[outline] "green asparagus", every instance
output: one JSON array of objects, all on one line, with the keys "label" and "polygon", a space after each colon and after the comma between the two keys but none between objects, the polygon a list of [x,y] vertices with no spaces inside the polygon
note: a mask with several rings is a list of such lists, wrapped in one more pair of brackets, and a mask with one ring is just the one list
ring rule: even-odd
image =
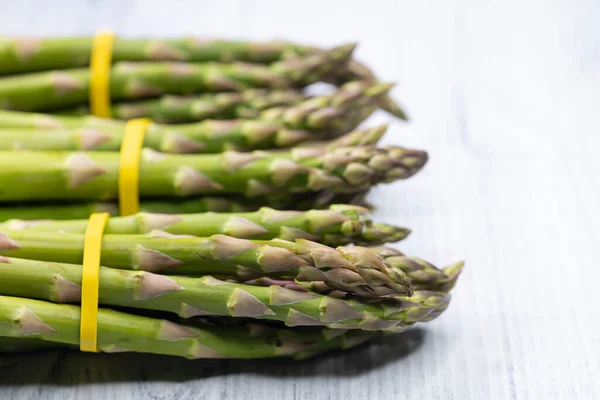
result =
[{"label": "green asparagus", "polygon": [[[113,62],[126,61],[177,61],[192,62],[215,61],[223,62],[242,61],[257,63],[269,63],[323,51],[316,48],[283,41],[259,42],[248,42],[192,38],[174,39],[131,39],[117,38],[114,45],[112,58]],[[42,39],[22,37],[0,37],[0,75],[88,66],[94,38],[58,38]],[[325,81],[338,84],[356,80],[377,80],[371,70],[354,59],[333,69]],[[405,112],[387,95],[382,108],[402,119],[406,119]]]},{"label": "green asparagus", "polygon": [[[376,82],[377,79],[371,70],[363,64],[355,60],[349,60],[349,61],[332,72],[325,80],[326,81],[336,85],[340,85],[346,82],[354,81],[358,80],[368,82]],[[400,119],[404,120],[408,119],[403,109],[388,95],[384,96],[380,105],[381,108]]]},{"label": "green asparagus", "polygon": [[[206,237],[219,233],[239,238],[264,240],[278,238],[286,240],[294,240],[298,238],[306,238],[331,246],[338,246],[352,243],[362,245],[373,245],[402,240],[410,233],[409,229],[374,222],[367,217],[369,210],[362,207],[350,205],[332,205],[326,210],[292,211],[280,211],[262,206],[257,212],[233,213],[159,214],[144,213],[123,217],[114,217],[109,220],[104,234],[142,234],[149,233],[154,229],[160,229],[172,234]],[[23,229],[53,232],[85,233],[88,219],[70,220],[36,220],[30,221],[13,219],[0,224],[0,229]]]},{"label": "green asparagus", "polygon": [[[392,85],[375,82],[352,81],[339,86],[341,87],[331,94],[306,98],[296,91],[290,90],[270,91],[258,89],[250,90],[239,93],[219,93],[197,96],[166,96],[162,98],[129,103],[118,103],[113,106],[113,118],[129,120],[133,118],[148,117],[157,122],[173,123],[192,122],[207,119],[258,119],[271,122],[278,122],[291,129],[323,130],[330,129],[342,131],[357,125],[356,115],[366,115],[359,122],[371,113],[364,110],[376,109]],[[83,106],[71,112],[62,111],[58,114],[86,116],[89,110]],[[55,124],[60,124],[58,119]]]},{"label": "green asparagus", "polygon": [[386,262],[394,268],[398,268],[407,274],[416,290],[427,290],[439,292],[449,292],[455,285],[457,280],[461,273],[464,266],[463,262],[456,263],[442,269],[437,268],[428,262],[418,258],[406,256],[401,252],[393,248],[384,246],[373,246],[368,249],[383,257]]},{"label": "green asparagus", "polygon": [[[376,144],[388,127],[383,125],[372,128],[348,132],[332,140],[319,140],[321,136],[326,137],[330,133],[283,129],[279,124],[249,120],[224,121],[208,120],[199,123],[169,127],[164,125],[150,124],[144,138],[144,147],[167,153],[186,154],[213,154],[229,150],[246,151],[265,149],[287,148],[297,145],[304,146],[317,144],[329,148],[336,148],[342,145],[352,146]],[[0,151],[14,150],[57,151],[91,150],[98,151],[119,151],[124,131],[124,125],[98,128],[60,129],[0,128]]]},{"label": "green asparagus", "polygon": [[[205,326],[201,327],[181,325],[170,321],[136,315],[100,308],[98,312],[98,350],[105,353],[128,352],[138,352],[178,356],[190,359],[209,358],[250,358],[289,357],[302,358],[316,353],[334,349],[354,347],[377,335],[377,333],[355,330],[347,332],[325,328],[274,328],[262,325],[249,324],[236,327]],[[7,337],[33,339],[42,339],[49,342],[77,346],[80,338],[80,307],[74,305],[56,304],[44,301],[5,296],[0,296],[0,337]]]},{"label": "green asparagus", "polygon": [[[171,61],[196,62],[217,61],[221,62],[242,61],[256,63],[272,63],[291,56],[303,55],[314,50],[308,47],[282,41],[260,42],[249,42],[222,40],[212,40],[197,38],[165,39],[132,39],[117,37],[114,43],[112,54],[112,62],[127,61]],[[38,71],[81,67],[88,66],[94,39],[93,37],[72,38],[48,38],[44,39],[21,37],[0,37],[0,75],[6,75]]]},{"label": "green asparagus", "polygon": [[[330,150],[310,148],[293,148],[290,152],[262,152],[240,153],[231,151],[214,155],[167,155],[147,149],[141,153],[139,186],[141,197],[171,196],[176,197],[187,197],[220,193],[243,194],[250,198],[280,193],[318,192],[326,189],[334,193],[363,191],[380,182],[389,182],[410,177],[421,169],[427,160],[427,152],[391,147],[380,148],[368,147],[353,147]],[[108,152],[29,152],[0,152],[0,202],[7,202],[64,199],[108,200],[116,198],[118,173],[119,154]]]},{"label": "green asparagus", "polygon": [[[400,270],[408,276],[415,291],[423,291],[441,293],[448,293],[455,285],[464,267],[464,262],[460,261],[440,269],[428,262],[416,257],[406,256],[401,252],[393,248],[385,246],[371,246],[367,248],[382,257],[391,268]],[[319,281],[315,281],[311,282],[307,281],[300,282],[291,280],[280,279],[269,277],[252,278],[247,281],[243,275],[238,275],[237,280],[246,284],[262,286],[271,286],[275,285],[290,289],[303,291],[307,290],[318,293],[325,294],[332,294],[332,288]]]},{"label": "green asparagus", "polygon": [[[272,275],[290,277],[299,281],[323,281],[333,289],[363,297],[378,297],[396,294],[409,295],[413,292],[410,281],[399,268],[390,269],[380,256],[362,247],[339,247],[335,249],[304,239],[297,239],[293,242],[280,239],[265,241],[241,239],[219,234],[203,238],[185,235],[175,235],[156,229],[146,235],[103,235],[100,264],[110,267],[179,275],[222,275],[256,277]],[[77,264],[83,261],[84,234],[2,229],[0,233],[0,254],[6,256]]]},{"label": "green asparagus", "polygon": [[260,120],[283,123],[288,128],[312,130],[324,129],[344,132],[353,127],[357,122],[353,117],[358,115],[362,116],[365,109],[377,108],[382,98],[393,86],[392,84],[369,82],[353,81],[340,86],[338,90],[330,94],[313,97],[296,105],[275,107],[262,111],[259,116]]},{"label": "green asparagus", "polygon": [[[178,214],[212,212],[242,212],[255,211],[266,204],[274,208],[302,210],[319,209],[325,208],[332,204],[348,204],[366,206],[365,200],[366,192],[334,194],[326,191],[313,194],[291,194],[283,193],[276,196],[260,197],[249,199],[241,196],[206,197],[187,199],[161,200],[145,200],[140,203],[140,212]],[[62,202],[58,203],[29,203],[13,204],[0,206],[0,223],[12,219],[32,220],[41,219],[54,219],[63,220],[88,218],[92,213],[107,212],[113,216],[118,215],[119,209],[117,204],[109,202],[87,203],[77,203]]]},{"label": "green asparagus", "polygon": [[[251,89],[240,92],[228,92],[208,94],[193,96],[183,96],[167,95],[159,98],[132,102],[124,102],[113,104],[111,108],[111,114],[113,118],[127,120],[135,118],[148,117],[158,123],[182,123],[199,121],[207,119],[248,119],[257,118],[262,110],[274,107],[295,105],[307,99],[300,91],[292,89],[273,90],[259,89]],[[81,116],[90,114],[88,106],[82,106],[75,108],[56,111],[59,115]]]},{"label": "green asparagus", "polygon": [[[144,147],[168,153],[217,153],[229,150],[247,151],[259,149],[286,148],[304,142],[337,137],[343,132],[351,137],[345,140],[351,141],[355,138],[369,138],[375,135],[379,139],[386,128],[382,126],[363,131],[346,133],[343,129],[355,127],[355,120],[349,117],[362,102],[366,106],[388,86],[383,84],[371,85],[354,83],[346,85],[333,95],[318,97],[289,108],[273,108],[268,110],[257,120],[208,120],[192,124],[172,125],[149,124],[144,137]],[[32,113],[0,111],[0,150],[55,150],[60,151],[83,150],[118,151],[122,142],[126,123],[90,117],[53,117]]]},{"label": "green asparagus", "polygon": [[[284,322],[288,327],[303,326],[326,326],[339,329],[383,330],[390,329],[397,330],[420,321],[441,308],[446,308],[450,298],[448,293],[427,291],[415,292],[412,297],[397,297],[381,303],[367,303],[357,300],[337,299],[315,293],[295,291],[278,286],[262,287],[222,281],[210,276],[198,278],[159,275],[148,272],[127,271],[101,267],[99,277],[99,304],[107,306],[117,306],[171,312],[182,318],[211,315],[274,320]],[[61,303],[79,303],[81,299],[82,265],[65,264],[10,258],[0,259],[0,295],[32,298]]]},{"label": "green asparagus", "polygon": [[[276,89],[302,87],[319,81],[333,69],[347,61],[351,55],[354,48],[353,44],[338,47],[328,51],[320,52],[301,58],[294,58],[278,61],[267,66],[243,63],[233,63],[227,64],[207,63],[155,62],[142,63],[120,62],[112,67],[110,73],[110,95],[112,100],[120,100],[155,97],[165,94],[188,94],[202,92],[240,91],[251,88],[271,88]],[[0,108],[27,111],[46,111],[87,104],[89,95],[90,75],[89,69],[71,69],[34,73],[0,78]]]}]

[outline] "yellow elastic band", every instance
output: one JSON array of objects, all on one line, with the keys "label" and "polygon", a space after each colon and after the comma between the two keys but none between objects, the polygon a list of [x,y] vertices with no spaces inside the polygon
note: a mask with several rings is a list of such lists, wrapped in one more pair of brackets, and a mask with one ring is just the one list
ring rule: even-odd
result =
[{"label": "yellow elastic band", "polygon": [[139,211],[139,173],[140,155],[146,129],[151,120],[147,119],[134,119],[127,122],[121,146],[120,155],[119,178],[118,182],[120,215],[124,216],[134,214]]},{"label": "yellow elastic band", "polygon": [[89,100],[90,110],[92,114],[98,117],[106,118],[110,118],[110,71],[112,60],[112,51],[115,38],[113,33],[109,31],[100,31],[96,36],[93,43],[90,62],[90,77]]},{"label": "yellow elastic band", "polygon": [[97,352],[97,327],[98,307],[99,285],[99,268],[100,264],[102,239],[104,230],[109,217],[109,213],[97,213],[91,215],[86,229],[85,236],[83,261],[82,274],[80,338],[80,347],[81,351],[90,352]]}]

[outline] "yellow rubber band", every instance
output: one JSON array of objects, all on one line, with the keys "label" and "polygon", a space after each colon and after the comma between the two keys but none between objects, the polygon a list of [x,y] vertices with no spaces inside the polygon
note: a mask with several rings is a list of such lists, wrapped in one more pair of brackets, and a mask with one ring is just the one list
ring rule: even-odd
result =
[{"label": "yellow rubber band", "polygon": [[109,213],[97,213],[91,215],[86,229],[85,236],[82,273],[80,337],[80,347],[81,351],[90,352],[97,352],[97,328],[99,285],[99,271],[101,252],[102,239],[104,230],[109,217]]},{"label": "yellow rubber band", "polygon": [[110,71],[112,60],[112,53],[115,37],[113,33],[109,31],[100,31],[95,38],[93,44],[90,61],[90,77],[89,98],[90,112],[97,117],[110,118]]},{"label": "yellow rubber band", "polygon": [[120,215],[123,216],[134,214],[139,211],[139,174],[140,154],[144,139],[145,132],[150,121],[149,119],[134,119],[127,122],[125,129],[124,136],[121,144],[119,174],[118,188],[119,192],[119,201]]}]

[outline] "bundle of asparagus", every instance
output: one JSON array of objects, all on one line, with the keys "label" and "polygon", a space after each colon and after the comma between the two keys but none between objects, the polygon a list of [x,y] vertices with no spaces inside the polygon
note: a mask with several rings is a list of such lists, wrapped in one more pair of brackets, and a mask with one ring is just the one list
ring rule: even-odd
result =
[{"label": "bundle of asparagus", "polygon": [[[191,358],[218,358],[307,357],[326,351],[353,347],[381,334],[400,332],[417,323],[434,320],[449,306],[450,294],[464,266],[460,261],[443,269],[384,245],[406,239],[410,229],[371,220],[363,198],[374,185],[409,178],[423,168],[429,158],[424,151],[393,146],[376,147],[388,126],[356,129],[377,108],[385,109],[404,119],[404,114],[388,95],[391,85],[378,82],[367,68],[351,58],[354,44],[325,49],[285,42],[255,43],[185,39],[169,40],[115,40],[110,81],[113,120],[86,115],[90,83],[89,60],[93,39],[0,39],[0,109],[0,192],[0,352],[32,351],[50,348],[77,348],[80,342],[83,254],[89,214],[108,211],[111,215],[102,238],[99,281],[98,352],[145,352]],[[144,138],[139,167],[140,213],[118,217],[119,150],[128,118],[152,117]],[[339,88],[329,94],[309,97],[301,90],[318,81],[332,83]]]},{"label": "bundle of asparagus", "polygon": [[[197,82],[209,75],[208,80],[215,87],[233,88],[239,90],[249,83],[240,83],[236,78],[271,77],[270,71],[277,75],[270,81],[277,81],[280,76],[277,72],[260,69],[248,63],[274,65],[273,70],[289,71],[297,76],[294,84],[276,86],[297,86],[305,76],[318,70],[319,78],[337,85],[356,80],[369,81],[377,80],[370,69],[350,57],[355,46],[351,44],[328,51],[310,46],[281,41],[263,42],[241,42],[221,40],[210,40],[193,38],[157,40],[116,38],[112,53],[112,60],[122,66],[124,62],[150,62],[163,61],[194,63],[203,63],[209,67],[197,72]],[[40,71],[68,69],[89,65],[93,44],[93,38],[54,38],[48,39],[26,38],[0,38],[0,76]],[[119,96],[115,94],[115,98],[140,97],[159,94],[166,88],[159,82],[163,79],[177,77],[178,63],[171,66],[147,68],[145,73],[135,73],[118,80],[122,87],[125,82],[130,86],[129,95]],[[69,91],[75,87],[79,89],[85,84],[86,70],[81,70],[76,74],[79,79],[76,83],[73,75],[32,75],[25,81],[31,83],[33,92],[37,95],[47,80],[45,87],[50,92],[64,90]],[[404,111],[388,96],[383,105],[384,109],[401,119],[406,119]],[[34,104],[25,101],[26,110],[37,110]],[[224,67],[223,63],[238,63],[232,68]],[[6,107],[18,107],[8,101]],[[42,102],[51,109],[57,106]],[[118,84],[111,84],[111,89],[118,88]],[[14,86],[9,86],[7,95]],[[185,88],[186,94],[191,88]],[[345,62],[328,62],[332,60]]]}]

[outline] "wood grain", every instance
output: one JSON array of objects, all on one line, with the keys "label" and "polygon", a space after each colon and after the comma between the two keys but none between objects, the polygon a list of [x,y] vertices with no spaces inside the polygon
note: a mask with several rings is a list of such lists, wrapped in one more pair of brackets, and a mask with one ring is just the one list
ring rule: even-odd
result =
[{"label": "wood grain", "polygon": [[[107,26],[125,35],[175,36],[184,34],[261,39],[284,38],[325,45],[358,40],[358,56],[373,66],[382,78],[401,83],[394,93],[405,104],[412,119],[410,124],[394,122],[386,142],[427,148],[432,160],[424,172],[412,180],[378,188],[370,199],[378,205],[377,218],[413,227],[413,235],[398,247],[441,264],[465,257],[468,266],[447,313],[437,321],[398,337],[389,337],[370,346],[296,363],[285,361],[188,361],[155,356],[99,355],[48,353],[34,356],[4,357],[0,360],[0,398],[5,399],[305,399],[591,399],[600,398],[600,325],[598,316],[600,269],[594,264],[600,235],[599,189],[600,101],[600,4],[596,1],[422,1],[315,1],[290,2],[266,1],[26,1],[0,2],[0,28],[3,34],[88,34]],[[382,112],[373,118],[373,123],[389,120]]]}]

